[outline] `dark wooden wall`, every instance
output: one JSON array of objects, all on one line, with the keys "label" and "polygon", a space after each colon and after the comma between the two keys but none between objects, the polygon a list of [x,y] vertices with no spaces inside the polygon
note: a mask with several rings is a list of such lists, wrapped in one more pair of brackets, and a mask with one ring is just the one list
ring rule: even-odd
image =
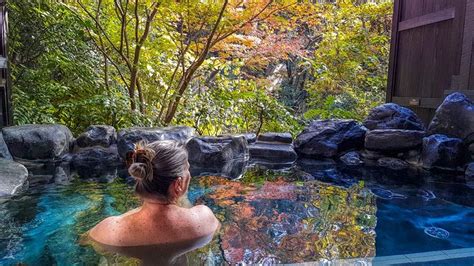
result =
[{"label": "dark wooden wall", "polygon": [[461,91],[467,94],[473,93],[474,83],[474,69],[472,49],[473,45],[474,23],[474,0],[394,0],[393,26],[390,57],[389,78],[387,92],[387,101],[397,103],[412,108],[426,124],[430,121],[436,109],[448,93],[455,91]]},{"label": "dark wooden wall", "polygon": [[9,125],[11,125],[12,121],[11,104],[10,97],[11,99],[9,82],[8,63],[7,56],[8,58],[7,49],[8,18],[7,13],[6,0],[0,0],[0,128]]}]

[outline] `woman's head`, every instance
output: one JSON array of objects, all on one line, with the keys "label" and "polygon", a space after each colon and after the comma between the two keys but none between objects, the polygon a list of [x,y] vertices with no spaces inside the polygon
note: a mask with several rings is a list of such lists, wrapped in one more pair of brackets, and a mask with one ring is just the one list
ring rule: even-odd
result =
[{"label": "woman's head", "polygon": [[171,201],[176,199],[185,193],[189,185],[190,178],[188,158],[188,153],[184,146],[174,141],[157,141],[149,144],[146,144],[142,142],[137,144],[131,158],[129,169],[130,175],[136,179],[136,183],[135,190],[137,194],[145,198],[152,197],[164,198]]}]

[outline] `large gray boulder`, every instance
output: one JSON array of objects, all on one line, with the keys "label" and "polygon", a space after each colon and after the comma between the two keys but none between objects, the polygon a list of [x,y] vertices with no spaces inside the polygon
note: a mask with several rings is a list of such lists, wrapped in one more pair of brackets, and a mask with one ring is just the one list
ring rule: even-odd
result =
[{"label": "large gray boulder", "polygon": [[0,159],[0,196],[10,196],[18,194],[24,187],[27,183],[28,171],[25,166],[16,162],[9,160],[4,159]]},{"label": "large gray boulder", "polygon": [[86,148],[82,149],[78,152],[73,154],[72,157],[71,163],[75,169],[84,168],[108,168],[117,166],[121,164],[122,162],[115,145],[106,148],[101,146],[91,147]]},{"label": "large gray boulder", "polygon": [[122,165],[123,163],[119,155],[118,154],[116,144],[106,148],[101,146],[97,146],[85,148],[76,153],[72,155],[72,159],[71,164],[74,170],[83,178],[93,178],[101,176],[107,176],[115,172],[116,168]]},{"label": "large gray boulder", "polygon": [[292,135],[289,133],[282,133],[270,132],[268,133],[264,133],[259,135],[257,139],[258,141],[269,142],[278,142],[282,143],[291,144],[293,140]]},{"label": "large gray boulder", "polygon": [[73,140],[73,136],[70,130],[66,127],[62,125],[24,125],[9,127],[3,129],[3,136],[5,141],[12,156],[17,159],[30,160],[55,160],[59,159],[64,155],[68,153]]},{"label": "large gray boulder", "polygon": [[412,110],[393,103],[386,103],[375,108],[371,110],[368,116],[364,122],[364,126],[370,130],[379,129],[396,129],[419,130],[425,130],[423,123]]},{"label": "large gray boulder", "polygon": [[79,148],[91,147],[96,146],[108,147],[116,142],[117,135],[114,127],[105,125],[93,125],[88,127],[86,131],[77,137],[76,142],[76,146]]},{"label": "large gray boulder", "polygon": [[176,127],[156,128],[132,128],[126,129],[119,131],[117,139],[117,144],[118,152],[122,159],[126,159],[127,153],[133,150],[136,143],[141,141],[145,141],[149,143],[160,140],[174,140],[183,143],[183,144],[192,137],[194,136],[194,129],[189,127],[181,126]]},{"label": "large gray boulder", "polygon": [[294,162],[297,158],[297,155],[293,148],[292,141],[292,137],[290,133],[264,133],[259,135],[256,142],[249,145],[249,151],[251,160],[255,162],[257,161],[262,162],[268,163],[281,164],[286,163],[286,164]]},{"label": "large gray boulder", "polygon": [[186,145],[189,156],[189,163],[192,165],[197,165],[203,167],[224,165],[233,160],[247,160],[249,156],[247,141],[244,137],[233,137],[229,139],[228,137],[223,138],[215,137],[195,137],[188,141]]},{"label": "large gray boulder", "polygon": [[457,138],[451,138],[444,135],[439,134],[435,134],[424,138],[423,140],[422,163],[424,168],[433,168],[454,169],[462,164],[463,156],[462,152],[463,150],[463,143],[461,139]]},{"label": "large gray boulder", "polygon": [[294,142],[295,151],[299,154],[309,157],[333,157],[344,151],[362,148],[364,144],[364,138],[367,130],[354,120],[315,120],[298,135]]},{"label": "large gray boulder", "polygon": [[365,137],[365,148],[369,150],[379,151],[384,152],[392,152],[408,150],[421,146],[423,138],[425,135],[424,131],[413,130],[393,129],[378,129],[374,130],[368,131]]},{"label": "large gray boulder", "polygon": [[442,134],[451,137],[459,138],[463,139],[466,143],[470,143],[474,142],[474,103],[463,94],[458,92],[448,95],[443,103],[438,108],[433,119],[430,124],[427,132],[429,135],[438,134]]},{"label": "large gray boulder", "polygon": [[4,140],[3,135],[3,134],[0,130],[0,158],[11,160],[13,159]]},{"label": "large gray boulder", "polygon": [[288,144],[276,142],[272,143],[273,142],[265,142],[257,141],[257,142],[249,146],[249,151],[251,159],[263,160],[265,161],[278,163],[289,162],[293,162],[297,159],[297,155],[293,148],[292,144]]}]

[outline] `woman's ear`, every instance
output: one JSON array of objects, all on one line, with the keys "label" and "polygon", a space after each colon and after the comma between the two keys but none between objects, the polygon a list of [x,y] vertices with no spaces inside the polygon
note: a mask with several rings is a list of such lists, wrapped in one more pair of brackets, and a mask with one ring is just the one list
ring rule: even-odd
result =
[{"label": "woman's ear", "polygon": [[182,177],[178,177],[175,181],[174,184],[174,188],[176,195],[180,196],[184,192],[185,188],[185,181]]}]

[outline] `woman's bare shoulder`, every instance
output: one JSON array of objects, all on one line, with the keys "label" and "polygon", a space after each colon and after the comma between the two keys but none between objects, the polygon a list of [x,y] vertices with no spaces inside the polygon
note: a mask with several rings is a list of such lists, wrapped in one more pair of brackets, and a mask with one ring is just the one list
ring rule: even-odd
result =
[{"label": "woman's bare shoulder", "polygon": [[100,243],[103,244],[113,245],[115,241],[118,232],[117,232],[119,227],[118,225],[120,221],[120,217],[118,216],[113,216],[105,219],[100,222],[90,230],[88,235],[92,240]]},{"label": "woman's bare shoulder", "polygon": [[197,227],[196,228],[199,234],[203,234],[206,235],[212,233],[216,231],[219,225],[219,222],[210,208],[204,205],[197,205],[190,209],[193,215],[193,216],[196,220]]}]

